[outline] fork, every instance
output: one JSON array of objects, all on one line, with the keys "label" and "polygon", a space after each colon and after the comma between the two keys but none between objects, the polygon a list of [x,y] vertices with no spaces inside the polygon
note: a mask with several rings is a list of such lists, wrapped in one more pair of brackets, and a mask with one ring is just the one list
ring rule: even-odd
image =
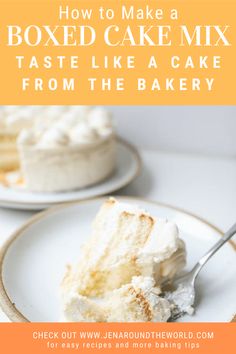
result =
[{"label": "fork", "polygon": [[[192,269],[191,271],[184,275],[180,276],[176,278],[172,281],[169,280],[165,281],[161,284],[163,291],[162,296],[168,300],[171,304],[172,310],[170,319],[167,321],[174,321],[187,313],[191,315],[194,311],[193,307],[195,299],[195,286],[196,280],[200,272],[203,267],[218,250],[230,239],[236,234],[236,222],[223,236],[205,255],[200,258],[200,259]],[[172,292],[164,290],[171,284],[172,289],[177,289]]]}]

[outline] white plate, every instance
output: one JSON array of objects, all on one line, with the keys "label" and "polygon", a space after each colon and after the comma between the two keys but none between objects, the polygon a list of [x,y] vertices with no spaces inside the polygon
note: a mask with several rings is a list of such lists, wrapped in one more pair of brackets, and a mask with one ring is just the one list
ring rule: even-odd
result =
[{"label": "white plate", "polygon": [[[2,277],[0,283],[1,303],[4,311],[12,321],[53,322],[59,321],[60,317],[59,288],[65,270],[66,264],[76,262],[80,251],[80,246],[87,238],[90,233],[91,223],[104,198],[97,198],[92,200],[56,207],[37,215],[15,234],[3,249],[0,259]],[[196,322],[226,322],[231,321],[236,311],[236,284],[235,280],[236,270],[236,254],[233,245],[228,242],[209,262],[202,271],[199,277],[197,285],[197,310],[195,316],[185,316],[181,321]],[[200,219],[176,208],[129,197],[117,197],[122,200],[140,205],[154,215],[171,219],[179,226],[181,237],[186,241],[188,256],[187,269],[189,270],[204,252],[208,250],[222,235],[215,227]]]},{"label": "white plate", "polygon": [[117,142],[117,166],[113,175],[104,181],[95,185],[82,189],[69,192],[51,193],[36,193],[28,192],[22,189],[18,190],[13,188],[5,187],[0,184],[0,206],[17,209],[40,210],[61,203],[83,200],[108,194],[118,190],[130,183],[139,173],[141,166],[141,159],[135,147],[120,139]]}]

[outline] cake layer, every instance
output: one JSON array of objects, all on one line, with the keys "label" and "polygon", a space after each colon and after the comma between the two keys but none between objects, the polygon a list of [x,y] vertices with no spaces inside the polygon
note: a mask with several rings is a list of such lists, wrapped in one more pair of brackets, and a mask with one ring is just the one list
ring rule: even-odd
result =
[{"label": "cake layer", "polygon": [[6,172],[14,170],[19,168],[20,164],[19,160],[19,156],[17,148],[17,142],[16,144],[17,137],[16,133],[9,128],[7,128],[3,125],[3,121],[1,120],[2,125],[0,128],[0,171]]},{"label": "cake layer", "polygon": [[64,317],[63,321],[74,322],[155,322],[163,322],[167,321],[171,314],[169,302],[158,295],[160,291],[155,285],[154,279],[150,277],[134,277],[130,283],[122,286],[122,287],[106,294],[103,298],[90,298],[80,295],[75,290],[65,296],[63,309]]},{"label": "cake layer", "polygon": [[16,152],[1,152],[0,150],[0,171],[9,171],[14,170],[19,168],[19,160],[18,153]]},{"label": "cake layer", "polygon": [[19,168],[19,156],[17,151],[16,140],[16,135],[5,132],[5,133],[1,132],[0,135],[0,170],[3,171],[8,171],[13,170]]}]

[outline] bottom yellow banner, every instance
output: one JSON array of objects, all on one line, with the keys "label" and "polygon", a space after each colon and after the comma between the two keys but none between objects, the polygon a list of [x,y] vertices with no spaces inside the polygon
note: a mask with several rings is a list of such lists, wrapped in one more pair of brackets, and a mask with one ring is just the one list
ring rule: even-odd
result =
[{"label": "bottom yellow banner", "polygon": [[22,353],[26,354],[51,353],[69,353],[73,352],[96,353],[101,351],[107,353],[145,353],[147,352],[152,353],[156,352],[165,353],[188,353],[193,352],[199,354],[224,353],[231,354],[236,353],[236,346],[235,342],[236,332],[236,323],[8,323],[2,323],[0,326],[0,352],[5,354]]}]

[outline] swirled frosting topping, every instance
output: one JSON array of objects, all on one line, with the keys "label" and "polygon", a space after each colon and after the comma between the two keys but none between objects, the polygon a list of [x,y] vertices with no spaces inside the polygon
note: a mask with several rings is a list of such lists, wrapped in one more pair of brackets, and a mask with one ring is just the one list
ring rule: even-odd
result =
[{"label": "swirled frosting topping", "polygon": [[55,127],[48,130],[43,134],[38,143],[37,146],[43,148],[52,148],[60,146],[65,146],[69,144],[69,139],[70,141],[68,134],[64,131],[56,127]]},{"label": "swirled frosting topping", "polygon": [[[87,106],[72,106],[65,109],[57,106],[50,109],[49,114],[46,110],[42,117],[38,117],[33,128],[29,129],[29,134],[33,137],[30,141],[26,136],[25,133],[20,135],[18,139],[18,144],[23,145],[29,145],[29,141],[37,148],[44,149],[68,146],[75,146],[80,145],[93,144],[108,138],[113,135],[113,130],[112,119],[110,113],[103,108],[91,108]],[[55,111],[58,115],[56,119]]]}]

